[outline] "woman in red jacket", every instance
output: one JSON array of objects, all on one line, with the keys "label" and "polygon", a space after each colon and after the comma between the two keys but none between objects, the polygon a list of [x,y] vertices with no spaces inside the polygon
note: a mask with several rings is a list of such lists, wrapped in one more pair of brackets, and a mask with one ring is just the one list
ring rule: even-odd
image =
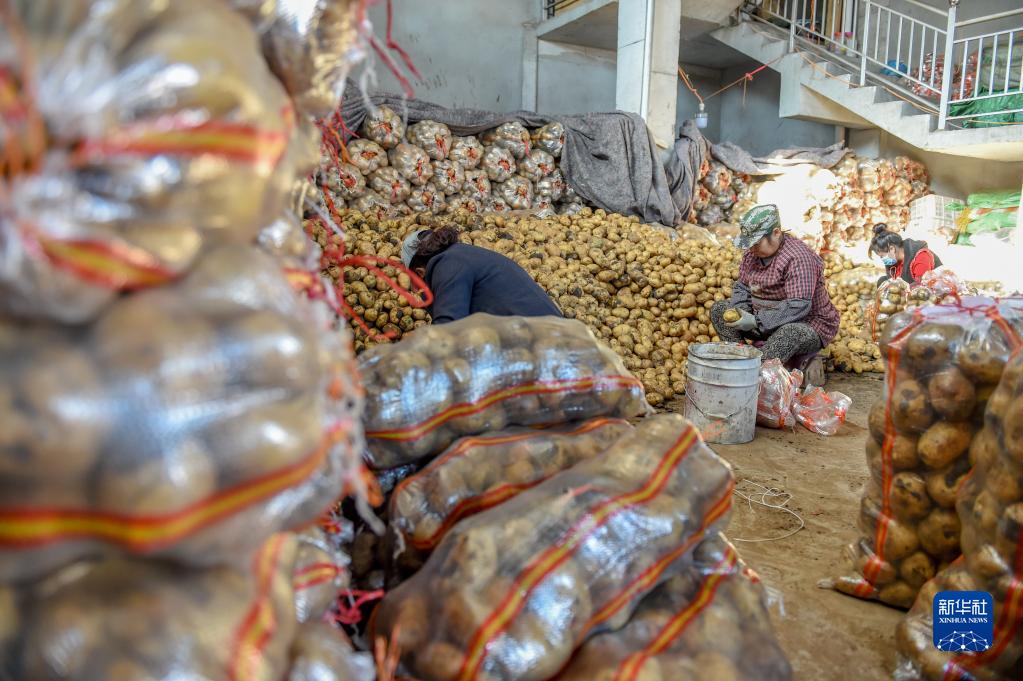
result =
[{"label": "woman in red jacket", "polygon": [[926,242],[903,238],[902,236],[887,229],[887,225],[882,223],[874,226],[874,235],[870,245],[869,252],[881,257],[887,273],[878,281],[878,285],[889,279],[901,278],[912,286],[919,285],[924,274],[941,266],[941,259],[929,249]]}]

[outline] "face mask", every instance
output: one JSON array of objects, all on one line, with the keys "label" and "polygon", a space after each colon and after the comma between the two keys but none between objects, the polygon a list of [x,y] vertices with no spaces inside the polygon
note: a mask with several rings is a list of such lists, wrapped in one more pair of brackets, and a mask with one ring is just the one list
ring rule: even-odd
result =
[{"label": "face mask", "polygon": [[882,261],[885,267],[894,267],[897,263],[897,259],[890,257],[882,257]]}]

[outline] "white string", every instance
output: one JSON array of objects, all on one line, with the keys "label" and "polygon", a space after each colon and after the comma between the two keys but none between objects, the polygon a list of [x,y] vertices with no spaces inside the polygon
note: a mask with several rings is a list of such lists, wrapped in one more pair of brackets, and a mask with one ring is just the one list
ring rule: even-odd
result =
[{"label": "white string", "polygon": [[[769,488],[747,479],[742,479],[732,493],[746,501],[750,510],[755,513],[754,504],[768,508],[782,511],[796,518],[799,522],[799,526],[787,533],[778,537],[762,538],[730,538],[734,542],[748,542],[746,543],[777,541],[793,536],[805,527],[805,521],[799,514],[787,507],[792,498],[792,494],[776,488]],[[745,492],[740,489],[744,484],[757,488],[758,491]]]}]

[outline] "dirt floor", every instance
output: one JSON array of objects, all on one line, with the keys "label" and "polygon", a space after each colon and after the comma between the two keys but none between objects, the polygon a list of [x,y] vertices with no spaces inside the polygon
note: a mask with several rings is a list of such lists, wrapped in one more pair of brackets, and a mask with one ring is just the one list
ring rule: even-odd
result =
[{"label": "dirt floor", "polygon": [[781,537],[799,526],[799,521],[789,514],[735,498],[732,522],[727,533],[747,562],[760,574],[765,584],[781,592],[784,614],[776,607],[772,613],[777,632],[793,666],[796,681],[890,679],[895,663],[894,630],[902,612],[874,602],[865,602],[816,586],[819,580],[847,573],[849,566],[843,555],[843,548],[856,538],[855,521],[859,505],[859,495],[868,475],[864,457],[868,409],[881,390],[881,376],[832,375],[827,389],[842,391],[854,400],[846,423],[836,436],[828,438],[814,434],[799,426],[792,432],[758,428],[755,440],[747,445],[730,446],[714,445],[714,449],[734,466],[739,491],[757,491],[752,483],[792,494],[788,506],[805,520],[806,527],[788,538],[757,542],[740,540]]}]

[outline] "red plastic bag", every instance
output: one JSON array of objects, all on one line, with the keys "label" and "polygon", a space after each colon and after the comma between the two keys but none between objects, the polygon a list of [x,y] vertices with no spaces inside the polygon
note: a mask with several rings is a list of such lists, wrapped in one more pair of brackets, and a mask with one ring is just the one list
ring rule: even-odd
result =
[{"label": "red plastic bag", "polygon": [[757,408],[757,424],[766,427],[779,429],[794,427],[796,420],[792,410],[793,404],[798,396],[803,377],[801,371],[797,370],[790,372],[782,365],[781,360],[776,358],[764,361],[760,370],[760,389]]},{"label": "red plastic bag", "polygon": [[813,387],[808,389],[798,397],[792,407],[796,420],[810,431],[827,436],[835,435],[845,421],[848,410],[852,402],[851,398],[840,392],[827,393],[821,387]]}]

